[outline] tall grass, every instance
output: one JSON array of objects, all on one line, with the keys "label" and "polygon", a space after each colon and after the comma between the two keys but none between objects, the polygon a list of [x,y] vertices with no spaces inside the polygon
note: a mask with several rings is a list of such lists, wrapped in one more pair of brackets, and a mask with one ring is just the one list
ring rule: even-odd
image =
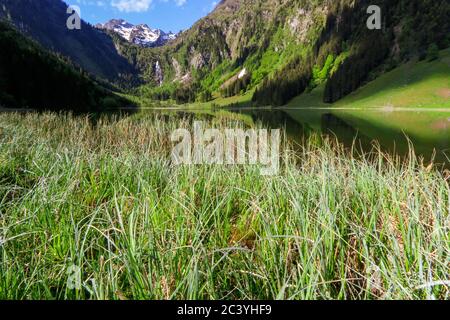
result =
[{"label": "tall grass", "polygon": [[[262,177],[255,167],[199,166],[173,167],[170,162],[170,132],[179,127],[191,128],[190,119],[155,115],[117,119],[100,118],[95,124],[87,117],[48,113],[19,115],[0,113],[0,298],[7,299],[430,299],[449,299],[450,219],[449,177],[444,173],[423,165],[413,154],[406,160],[391,157],[376,149],[370,157],[354,157],[330,140],[321,138],[311,139],[294,154],[284,147],[282,172],[277,176]],[[68,284],[72,264],[81,268],[82,289],[71,289]],[[210,119],[208,126],[227,127],[241,126],[240,122]]]}]

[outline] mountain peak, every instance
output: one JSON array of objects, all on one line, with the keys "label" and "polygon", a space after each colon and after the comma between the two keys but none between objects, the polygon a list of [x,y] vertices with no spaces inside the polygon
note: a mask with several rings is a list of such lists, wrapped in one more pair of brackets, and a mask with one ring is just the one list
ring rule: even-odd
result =
[{"label": "mountain peak", "polygon": [[134,25],[122,19],[112,19],[107,22],[103,24],[97,24],[96,27],[100,29],[103,29],[115,32],[124,39],[130,42],[143,47],[156,47],[161,46],[167,43],[167,42],[176,38],[176,35],[171,32],[167,33],[159,29],[154,29],[150,28],[147,24],[141,23],[143,24]]}]

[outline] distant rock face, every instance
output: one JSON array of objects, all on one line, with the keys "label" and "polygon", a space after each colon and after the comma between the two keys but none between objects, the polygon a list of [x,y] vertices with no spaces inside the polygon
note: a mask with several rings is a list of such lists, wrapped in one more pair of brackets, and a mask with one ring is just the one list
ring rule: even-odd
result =
[{"label": "distant rock face", "polygon": [[176,35],[171,32],[167,33],[159,29],[151,29],[148,25],[144,24],[134,25],[124,20],[120,19],[113,19],[103,24],[98,24],[95,26],[99,29],[104,29],[112,31],[116,33],[126,40],[137,45],[144,47],[156,47],[165,45],[167,42],[176,38]]}]

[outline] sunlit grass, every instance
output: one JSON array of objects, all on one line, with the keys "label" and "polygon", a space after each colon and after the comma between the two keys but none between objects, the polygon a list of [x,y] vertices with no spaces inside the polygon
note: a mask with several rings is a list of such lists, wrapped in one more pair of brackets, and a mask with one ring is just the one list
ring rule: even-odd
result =
[{"label": "sunlit grass", "polygon": [[[179,127],[191,128],[191,119],[149,114],[144,116],[112,119],[102,118],[93,123],[89,118],[50,113],[21,115],[0,113],[0,298],[5,299],[369,299],[449,299],[450,207],[449,173],[422,164],[412,153],[407,160],[389,156],[374,148],[371,157],[353,156],[333,141],[318,137],[310,138],[295,154],[284,144],[282,170],[278,176],[263,177],[255,167],[201,166],[173,167],[170,162],[170,132]],[[81,268],[84,288],[72,291],[67,285],[67,270],[72,264]],[[210,118],[205,125],[223,128],[243,126],[241,121]]]},{"label": "sunlit grass", "polygon": [[327,104],[323,103],[323,96],[324,86],[319,86],[311,92],[300,95],[288,103],[286,107],[297,108],[301,107],[306,108],[314,107],[319,108],[350,108],[365,109],[373,108],[382,109],[398,108],[415,109],[445,109],[450,107],[450,49],[440,51],[440,58],[432,62],[426,61],[411,61],[383,74],[337,102],[333,104]]}]

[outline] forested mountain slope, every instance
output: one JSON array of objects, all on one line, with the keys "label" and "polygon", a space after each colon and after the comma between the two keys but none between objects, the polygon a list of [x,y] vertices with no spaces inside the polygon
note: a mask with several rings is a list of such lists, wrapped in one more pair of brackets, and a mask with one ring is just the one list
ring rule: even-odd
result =
[{"label": "forested mountain slope", "polygon": [[[166,45],[158,48],[144,48],[129,42],[113,32],[102,32],[83,22],[81,30],[71,31],[66,28],[66,4],[60,0],[0,0],[0,15],[8,19],[47,48],[61,53],[90,73],[127,87],[135,88],[144,83],[134,93],[158,100],[172,99],[179,103],[211,101],[215,98],[235,96],[252,93],[255,105],[283,105],[300,94],[311,91],[318,86],[324,87],[322,98],[324,103],[333,103],[348,95],[369,81],[415,58],[425,59],[450,45],[450,3],[445,0],[222,0],[211,13]],[[366,26],[369,18],[368,7],[377,5],[381,11],[381,30],[371,30]]]},{"label": "forested mountain slope", "polygon": [[[157,99],[173,98],[180,102],[204,101],[218,95],[225,97],[256,89],[253,101],[258,104],[283,105],[295,96],[320,85],[326,85],[323,101],[334,102],[347,95],[369,80],[417,56],[425,58],[428,52],[449,47],[449,21],[450,5],[447,0],[376,0],[312,0],[223,0],[211,14],[197,22],[193,27],[180,35],[177,40],[165,47],[154,49],[144,49],[118,42],[120,49],[141,72],[148,85],[143,93]],[[381,8],[382,30],[368,30],[367,25],[368,16],[367,10],[370,5],[377,5]]]},{"label": "forested mountain slope", "polygon": [[338,109],[362,109],[366,110],[374,108],[380,108],[384,111],[388,112],[400,109],[431,109],[438,110],[450,107],[450,48],[437,53],[437,56],[420,61],[416,58],[389,71],[384,73],[372,81],[369,82],[345,97],[336,102],[331,104],[323,102],[323,97],[325,86],[321,85],[311,91],[298,96],[290,101],[286,106],[289,108],[321,108],[332,107]]},{"label": "forested mountain slope", "polygon": [[38,44],[24,36],[7,23],[0,22],[0,106],[13,108],[29,107],[35,109],[63,109],[77,111],[96,111],[127,106],[131,103],[117,96],[94,81],[84,72],[79,72],[67,61],[47,51]]},{"label": "forested mountain slope", "polygon": [[136,71],[117,50],[110,36],[105,33],[82,21],[80,30],[69,30],[66,25],[69,14],[67,14],[67,6],[62,0],[0,0],[0,19],[5,19],[12,23],[22,32],[30,36],[46,48],[52,51],[58,52],[71,59],[74,63],[93,75],[120,84],[136,83]]}]

